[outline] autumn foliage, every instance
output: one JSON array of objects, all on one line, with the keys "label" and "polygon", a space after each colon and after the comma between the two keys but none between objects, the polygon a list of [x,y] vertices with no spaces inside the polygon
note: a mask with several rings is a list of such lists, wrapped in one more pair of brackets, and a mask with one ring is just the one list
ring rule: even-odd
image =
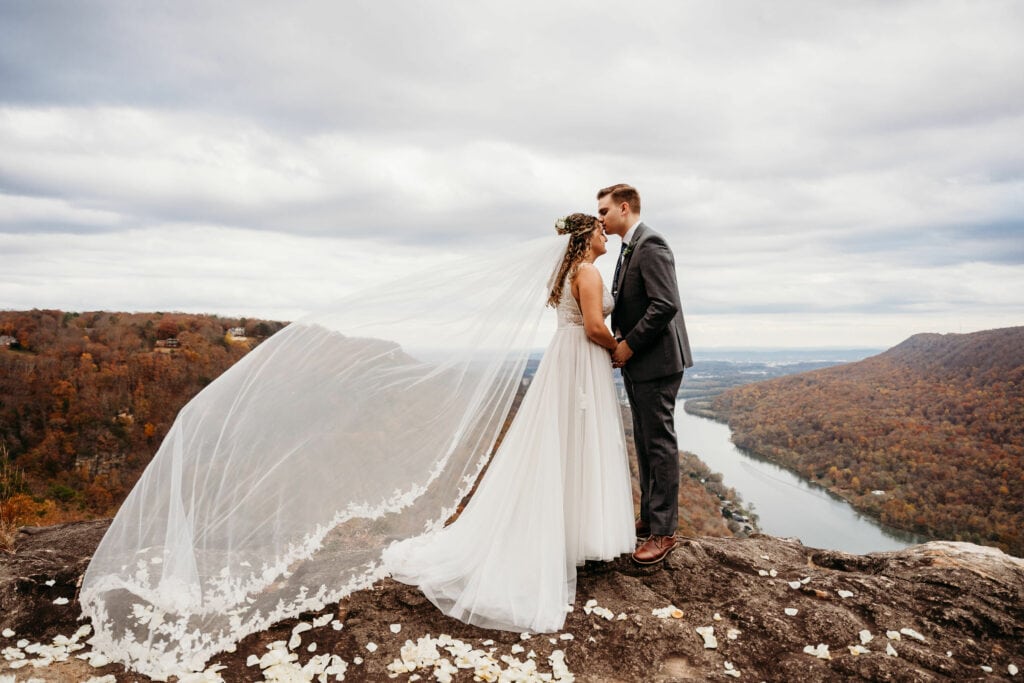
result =
[{"label": "autumn foliage", "polygon": [[[181,407],[201,389],[247,353],[252,344],[282,328],[283,323],[176,313],[69,313],[53,310],[36,310],[25,312],[0,312],[0,334],[14,337],[18,342],[0,349],[0,442],[6,454],[6,470],[0,461],[0,524],[47,524],[113,513],[130,490],[159,445]],[[248,338],[240,341],[226,336],[227,328],[244,327]]]},{"label": "autumn foliage", "polygon": [[996,546],[1020,557],[1024,552],[1024,326],[966,334],[920,334],[881,354],[856,363],[751,384],[725,392],[715,399],[714,410],[727,418],[736,444],[833,489],[860,509],[890,525],[935,537]]}]

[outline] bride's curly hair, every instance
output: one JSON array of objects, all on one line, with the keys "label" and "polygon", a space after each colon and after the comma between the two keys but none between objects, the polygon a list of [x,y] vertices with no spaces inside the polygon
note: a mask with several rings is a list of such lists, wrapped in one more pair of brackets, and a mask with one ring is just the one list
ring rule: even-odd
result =
[{"label": "bride's curly hair", "polygon": [[556,231],[562,235],[569,235],[569,240],[564,259],[553,276],[552,285],[546,305],[557,307],[562,294],[566,276],[574,277],[579,266],[588,250],[593,232],[599,223],[599,219],[594,216],[582,213],[574,213],[556,222]]}]

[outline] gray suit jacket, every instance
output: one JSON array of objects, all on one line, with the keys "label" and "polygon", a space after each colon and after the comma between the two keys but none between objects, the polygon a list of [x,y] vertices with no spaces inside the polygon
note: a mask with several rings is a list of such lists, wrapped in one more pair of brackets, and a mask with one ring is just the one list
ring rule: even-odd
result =
[{"label": "gray suit jacket", "polygon": [[620,268],[612,317],[612,327],[625,339],[634,354],[624,367],[623,372],[632,381],[647,381],[678,373],[693,365],[679,294],[672,251],[662,236],[641,222]]}]

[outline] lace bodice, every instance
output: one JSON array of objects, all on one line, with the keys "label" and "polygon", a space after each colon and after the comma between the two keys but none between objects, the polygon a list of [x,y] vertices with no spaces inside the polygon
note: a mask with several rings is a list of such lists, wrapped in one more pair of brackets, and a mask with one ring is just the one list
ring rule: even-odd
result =
[{"label": "lace bodice", "polygon": [[[558,327],[579,327],[583,325],[583,316],[579,306],[572,294],[571,283],[567,276],[563,287],[561,297],[557,309]],[[602,310],[605,317],[609,315],[613,309],[614,301],[607,287],[602,287],[603,295]]]}]

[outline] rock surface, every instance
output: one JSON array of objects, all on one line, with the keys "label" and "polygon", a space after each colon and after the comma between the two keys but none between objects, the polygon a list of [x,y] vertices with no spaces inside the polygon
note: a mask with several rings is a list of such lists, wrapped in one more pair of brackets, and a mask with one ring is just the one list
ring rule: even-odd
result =
[{"label": "rock surface", "polygon": [[[964,543],[933,542],[901,551],[858,556],[803,547],[797,540],[758,535],[748,539],[686,538],[662,566],[641,569],[625,556],[611,563],[591,563],[580,570],[575,608],[560,634],[534,634],[524,641],[519,634],[482,630],[442,616],[413,588],[386,580],[329,608],[345,625],[339,631],[326,624],[301,633],[302,645],[295,648],[301,664],[312,657],[307,647],[316,642],[316,654],[335,653],[349,663],[345,681],[388,681],[388,669],[407,639],[444,633],[482,650],[523,659],[533,649],[539,672],[552,671],[547,656],[560,649],[577,681],[694,681],[735,679],[746,681],[859,681],[1024,680],[1010,675],[1013,666],[1024,669],[1024,562],[993,549]],[[88,522],[54,527],[20,535],[13,554],[0,554],[0,632],[10,628],[16,635],[0,638],[0,651],[22,638],[47,643],[59,635],[71,635],[79,626],[76,587],[108,522]],[[260,681],[260,669],[245,665],[250,654],[264,655],[270,642],[289,639],[297,619],[242,640],[236,652],[215,657],[225,681]],[[10,662],[0,661],[0,676],[60,681],[115,674],[118,681],[149,680],[112,664],[94,669],[73,657],[68,661],[10,671]],[[453,681],[473,681],[473,670],[459,670]],[[420,680],[433,680],[432,669],[419,669]],[[680,618],[671,616],[670,604],[682,611]],[[67,605],[53,604],[60,596],[71,599]]]}]

